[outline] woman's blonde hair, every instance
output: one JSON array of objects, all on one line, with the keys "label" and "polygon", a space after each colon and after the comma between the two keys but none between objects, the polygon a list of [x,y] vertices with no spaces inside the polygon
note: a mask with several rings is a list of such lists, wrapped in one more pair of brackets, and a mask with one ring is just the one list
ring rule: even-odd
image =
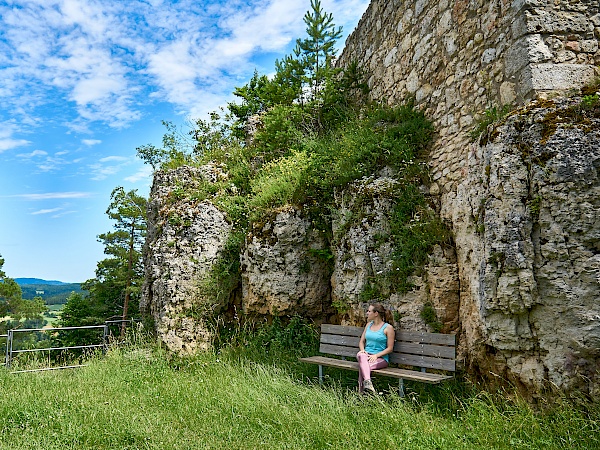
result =
[{"label": "woman's blonde hair", "polygon": [[373,307],[373,311],[377,312],[384,321],[392,325],[394,325],[394,321],[392,312],[386,308],[383,304],[379,303],[373,303],[369,306]]}]

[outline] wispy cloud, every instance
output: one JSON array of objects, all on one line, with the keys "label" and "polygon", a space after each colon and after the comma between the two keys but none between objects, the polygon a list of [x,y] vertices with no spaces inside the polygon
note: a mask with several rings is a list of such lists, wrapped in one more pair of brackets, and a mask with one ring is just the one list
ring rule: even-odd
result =
[{"label": "wispy cloud", "polygon": [[[30,140],[20,139],[14,138],[13,135],[19,130],[17,126],[14,121],[6,121],[4,122],[0,122],[0,153],[5,151],[24,146],[31,144]],[[0,48],[1,51],[1,45]],[[1,56],[0,59],[1,62]],[[1,93],[1,87],[0,90]],[[1,100],[1,94],[0,97]]]},{"label": "wispy cloud", "polygon": [[132,183],[136,183],[142,180],[150,181],[153,173],[152,168],[148,166],[143,166],[141,169],[134,174],[123,179],[126,181]]},{"label": "wispy cloud", "polygon": [[128,158],[120,156],[108,156],[103,158],[102,158],[98,161],[103,162],[110,162],[115,161],[120,162],[129,160],[128,159]]},{"label": "wispy cloud", "polygon": [[62,210],[64,208],[54,208],[50,209],[43,209],[29,213],[32,215],[41,215],[54,213]]},{"label": "wispy cloud", "polygon": [[15,195],[11,197],[15,197],[22,198],[28,200],[37,200],[60,199],[71,199],[88,198],[92,196],[92,193],[88,192],[49,192],[45,193],[21,194]]},{"label": "wispy cloud", "polygon": [[108,156],[103,158],[99,159],[97,163],[91,164],[88,167],[92,175],[91,179],[95,181],[101,181],[112,175],[116,174],[132,163],[132,158],[130,158],[119,156]]},{"label": "wispy cloud", "polygon": [[52,215],[51,218],[55,219],[58,218],[63,217],[63,216],[75,213],[77,211],[72,210],[69,210],[65,211],[61,211],[60,213]]},{"label": "wispy cloud", "polygon": [[25,154],[18,154],[17,157],[27,159],[31,159],[39,156],[41,156],[39,157],[48,155],[48,153],[44,151],[40,150],[34,150],[33,152]]}]

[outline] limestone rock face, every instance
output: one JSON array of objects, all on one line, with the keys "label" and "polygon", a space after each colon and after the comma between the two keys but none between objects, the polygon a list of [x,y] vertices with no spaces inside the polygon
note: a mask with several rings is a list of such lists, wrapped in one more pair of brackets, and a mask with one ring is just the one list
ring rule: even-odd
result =
[{"label": "limestone rock face", "polygon": [[392,248],[389,239],[389,230],[388,216],[393,206],[393,191],[397,184],[396,180],[390,176],[374,177],[364,179],[354,183],[337,198],[337,216],[332,225],[335,247],[335,267],[331,278],[332,288],[332,302],[342,312],[347,311],[348,316],[347,320],[351,323],[364,321],[366,307],[360,296],[377,275],[382,275],[390,271],[392,263],[391,256]]},{"label": "limestone rock face", "polygon": [[185,166],[174,170],[155,172],[148,210],[148,229],[145,256],[146,277],[143,292],[141,308],[153,317],[159,337],[171,351],[182,354],[192,354],[209,346],[210,336],[202,318],[207,310],[217,310],[224,305],[212,305],[209,300],[201,298],[198,291],[198,283],[208,272],[218,257],[227,239],[231,228],[220,211],[208,201],[192,201],[189,195],[199,183],[215,181],[226,176],[218,167],[210,166],[195,168]]},{"label": "limestone rock face", "polygon": [[553,122],[568,114],[572,101],[562,99],[556,107],[529,105],[531,111],[509,118],[504,126],[493,132],[489,142],[484,146],[473,145],[469,163],[469,175],[459,187],[452,203],[453,219],[462,286],[460,316],[462,326],[461,353],[485,371],[494,372],[539,393],[547,380],[565,391],[577,388],[598,398],[600,377],[600,179],[600,119],[572,123],[552,133]]},{"label": "limestone rock face", "polygon": [[[383,277],[392,270],[392,259],[393,243],[390,239],[389,215],[395,203],[395,192],[398,182],[388,170],[377,175],[355,182],[339,195],[337,202],[337,217],[333,223],[335,265],[331,279],[332,291],[332,304],[339,312],[338,320],[343,324],[354,325],[364,325],[368,302],[364,300],[364,294],[377,278]],[[454,249],[435,246],[428,263],[421,274],[410,277],[414,288],[406,293],[395,293],[392,285],[382,290],[379,298],[372,300],[381,302],[394,313],[397,326],[401,329],[416,331],[431,331],[421,316],[425,304],[430,304],[434,309],[444,332],[455,332],[458,328],[459,294],[458,269]]]},{"label": "limestone rock face", "polygon": [[321,231],[313,229],[309,220],[303,216],[302,211],[292,207],[287,207],[274,214],[273,218],[265,223],[255,223],[247,238],[245,250],[242,256],[242,308],[245,313],[265,315],[280,314],[288,315],[299,314],[307,317],[320,318],[329,306],[329,262],[331,255],[326,249],[326,243]]}]

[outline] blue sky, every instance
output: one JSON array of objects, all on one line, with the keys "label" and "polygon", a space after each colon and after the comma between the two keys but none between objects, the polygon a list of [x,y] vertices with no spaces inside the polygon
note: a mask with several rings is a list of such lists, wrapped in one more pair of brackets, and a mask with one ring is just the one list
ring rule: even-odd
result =
[{"label": "blue sky", "polygon": [[[151,170],[135,157],[135,148],[144,144],[160,145],[164,130],[160,120],[171,121],[182,127],[191,119],[201,117],[230,100],[234,87],[244,85],[256,68],[261,73],[272,73],[275,60],[289,52],[295,39],[304,35],[303,15],[310,6],[310,0],[241,0],[226,1],[178,0],[0,0],[0,254],[5,260],[4,271],[11,277],[33,277],[70,282],[81,282],[93,277],[97,262],[104,258],[102,245],[97,240],[97,235],[112,229],[105,213],[112,189],[119,185],[147,196],[151,182]],[[344,27],[345,36],[353,30],[368,5],[369,0],[322,0],[323,9],[334,14],[335,23]]]}]

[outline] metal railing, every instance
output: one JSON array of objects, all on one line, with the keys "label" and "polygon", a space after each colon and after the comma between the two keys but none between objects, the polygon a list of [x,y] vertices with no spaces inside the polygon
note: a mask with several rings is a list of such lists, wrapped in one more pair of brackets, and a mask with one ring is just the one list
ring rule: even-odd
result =
[{"label": "metal railing", "polygon": [[[47,351],[67,351],[72,350],[102,348],[104,352],[107,347],[110,333],[109,328],[110,325],[129,323],[133,324],[135,320],[111,320],[107,321],[102,325],[97,325],[73,327],[34,328],[26,329],[14,329],[8,330],[6,335],[0,335],[0,338],[6,338],[4,366],[10,370],[14,355],[22,353],[27,353]],[[13,348],[15,334],[23,333],[44,332],[55,332],[77,330],[86,330],[96,329],[102,329],[102,338],[99,343],[82,345],[74,345],[51,347],[38,348],[18,349]],[[16,371],[10,373],[16,373],[42,371],[81,367],[86,366],[82,364],[76,365],[68,365]]]}]

